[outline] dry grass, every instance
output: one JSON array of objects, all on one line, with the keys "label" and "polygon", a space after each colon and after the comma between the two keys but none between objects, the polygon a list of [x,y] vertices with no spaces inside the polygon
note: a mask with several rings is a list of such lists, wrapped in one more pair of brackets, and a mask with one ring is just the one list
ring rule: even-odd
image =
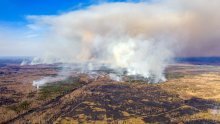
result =
[{"label": "dry grass", "polygon": [[[182,123],[196,121],[206,121],[210,122],[215,121],[220,121],[220,73],[218,72],[219,68],[195,66],[178,66],[169,68],[167,75],[169,81],[158,84],[147,84],[141,81],[133,82],[112,82],[106,77],[101,77],[94,80],[90,81],[86,75],[81,76],[81,81],[84,82],[84,86],[73,91],[71,90],[82,84],[79,82],[69,81],[59,82],[42,87],[38,92],[31,84],[31,80],[38,79],[44,75],[54,74],[54,70],[50,68],[46,69],[41,69],[33,71],[33,67],[29,73],[23,70],[21,73],[10,75],[0,79],[0,85],[14,91],[2,94],[2,96],[12,99],[17,102],[9,105],[4,105],[0,107],[0,118],[2,122],[12,119],[33,108],[38,108],[32,113],[28,113],[11,122],[18,123],[26,123],[28,119],[31,123],[61,123],[65,124],[70,123],[98,123],[102,124],[113,123],[165,123]],[[19,78],[18,83],[12,82]],[[22,87],[26,89],[22,91]],[[23,82],[30,82],[28,83],[21,83]],[[6,81],[12,81],[10,83]],[[60,96],[57,100],[56,98]]]}]

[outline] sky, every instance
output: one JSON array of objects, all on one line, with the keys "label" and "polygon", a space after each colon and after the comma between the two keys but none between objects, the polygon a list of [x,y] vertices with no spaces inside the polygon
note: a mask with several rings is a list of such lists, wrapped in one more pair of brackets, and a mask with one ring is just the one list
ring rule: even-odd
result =
[{"label": "sky", "polygon": [[[50,56],[60,57],[59,53],[55,52],[66,50],[66,47],[60,47],[63,46],[72,46],[66,51],[71,51],[63,58],[75,56],[75,54],[70,55],[72,51],[71,49],[76,49],[76,43],[80,42],[81,51],[83,58],[87,58],[95,50],[89,51],[88,43],[92,42],[92,45],[97,45],[96,40],[105,38],[112,39],[117,39],[119,33],[125,40],[128,36],[131,39],[136,39],[161,41],[163,38],[163,42],[159,45],[170,46],[166,49],[171,49],[173,56],[182,56],[186,57],[197,56],[220,56],[220,27],[219,23],[220,19],[219,8],[220,1],[216,0],[211,1],[207,0],[196,0],[192,1],[188,0],[178,0],[174,1],[170,0],[67,0],[0,0],[0,56],[45,56],[46,54]],[[92,40],[84,43],[83,39],[87,39]],[[102,37],[103,34],[107,36]]]},{"label": "sky", "polygon": [[[98,4],[102,2],[122,2],[126,0],[107,0],[109,1],[99,0],[1,0],[0,3],[0,20],[1,24],[5,24],[20,25],[25,24],[27,23],[26,16],[29,15],[48,15],[57,14],[72,10],[81,9],[90,5]],[[136,2],[138,1],[134,1],[132,2]]]},{"label": "sky", "polygon": [[[27,19],[28,16],[33,15],[55,15],[71,11],[85,8],[91,5],[96,5],[101,3],[110,2],[123,2],[127,0],[1,0],[0,3],[0,56],[34,56],[38,55],[40,47],[41,47],[39,42],[40,42],[38,38],[35,39],[37,40],[30,39],[28,38],[33,36],[28,26],[30,22],[31,21]],[[140,0],[134,0],[131,2],[137,2]]]}]

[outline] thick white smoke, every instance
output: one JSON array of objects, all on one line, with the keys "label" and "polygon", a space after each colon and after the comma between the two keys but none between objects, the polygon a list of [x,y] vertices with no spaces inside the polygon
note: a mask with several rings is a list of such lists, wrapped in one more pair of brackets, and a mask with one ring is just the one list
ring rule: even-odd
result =
[{"label": "thick white smoke", "polygon": [[[112,3],[97,6],[93,6],[85,10],[80,10],[67,13],[57,16],[28,17],[37,20],[37,24],[33,25],[43,28],[46,28],[47,37],[46,41],[47,46],[47,50],[45,55],[33,60],[32,64],[45,63],[69,63],[82,62],[103,63],[114,66],[127,69],[129,75],[134,75],[138,74],[147,78],[154,77],[155,82],[166,80],[164,79],[163,72],[168,62],[173,56],[173,52],[171,48],[173,44],[173,40],[163,36],[165,32],[168,36],[170,31],[166,32],[169,27],[164,26],[162,30],[159,24],[163,22],[166,23],[174,23],[160,18],[160,14],[168,14],[164,12],[154,15],[151,14],[156,10],[154,7],[144,3],[140,3],[136,4],[132,3]],[[156,20],[158,23],[154,24]],[[153,26],[155,28],[151,30]]]},{"label": "thick white smoke", "polygon": [[[35,22],[29,25],[29,27],[35,29],[39,36],[45,37],[44,42],[45,51],[43,55],[33,60],[32,64],[45,63],[92,63],[105,64],[123,68],[126,68],[129,74],[133,75],[138,74],[148,78],[153,78],[155,82],[166,80],[163,74],[166,66],[180,49],[185,47],[192,48],[197,52],[197,47],[193,45],[195,43],[199,45],[199,42],[206,43],[212,35],[201,35],[206,33],[199,25],[204,24],[204,18],[213,10],[209,9],[200,10],[207,1],[205,0],[201,0],[203,4],[199,4],[199,0],[192,2],[188,0],[184,1],[179,0],[175,1],[167,0],[164,2],[149,2],[131,3],[106,3],[89,7],[85,9],[73,11],[59,15],[49,16],[29,16],[28,18]],[[204,26],[206,30],[211,31],[212,27]],[[216,44],[216,40],[213,40],[208,43]],[[214,2],[211,7],[216,8]],[[216,25],[217,23],[213,21],[212,25]],[[213,37],[218,36],[213,33]],[[215,16],[210,15],[210,18]],[[219,3],[215,0],[212,1]],[[185,50],[188,52],[191,50]],[[202,36],[203,39],[199,38]]]}]

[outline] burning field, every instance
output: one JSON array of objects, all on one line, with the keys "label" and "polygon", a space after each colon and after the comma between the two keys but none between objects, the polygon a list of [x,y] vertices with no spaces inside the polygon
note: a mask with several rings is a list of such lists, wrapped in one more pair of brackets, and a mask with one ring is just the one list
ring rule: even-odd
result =
[{"label": "burning field", "polygon": [[87,123],[116,124],[167,123],[180,124],[184,123],[189,124],[200,123],[211,124],[220,123],[220,20],[220,0],[170,0],[84,0],[56,1],[48,0],[28,1],[2,0],[0,4],[0,123],[10,124],[52,124]]},{"label": "burning field", "polygon": [[[9,65],[1,67],[0,90],[1,95],[0,108],[0,117],[1,123],[87,123],[171,123],[220,123],[220,67],[218,66],[198,65],[178,64],[168,66],[165,72],[168,81],[160,83],[153,83],[148,79],[138,76],[128,76],[122,73],[116,73],[112,70],[103,69],[94,71],[89,73],[85,72],[81,73],[73,71],[70,68],[66,78],[61,78],[60,69],[59,65],[27,65],[23,66],[15,65]],[[121,80],[115,80],[116,78]]]}]

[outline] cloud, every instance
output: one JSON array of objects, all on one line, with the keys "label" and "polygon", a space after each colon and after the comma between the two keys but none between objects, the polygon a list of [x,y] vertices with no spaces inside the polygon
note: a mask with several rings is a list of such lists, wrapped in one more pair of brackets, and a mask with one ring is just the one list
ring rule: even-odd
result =
[{"label": "cloud", "polygon": [[216,12],[219,11],[219,7],[220,1],[216,0],[211,1],[205,0],[196,0],[192,1],[186,0],[187,1],[176,0],[178,1],[168,3],[172,6],[176,6],[180,12],[184,14],[188,18],[184,18],[183,16],[178,17],[184,22],[183,25],[180,25],[181,30],[186,34],[184,38],[178,39],[182,44],[185,48],[181,51],[180,51],[179,55],[184,56],[219,56],[220,54],[220,38],[218,34],[220,33],[220,26],[218,22],[219,19],[220,21],[220,14]]},{"label": "cloud", "polygon": [[[88,7],[87,9],[73,11],[59,15],[47,16],[33,16],[28,18],[36,21],[31,27],[40,28],[44,28],[46,27],[54,31],[49,33],[59,35],[60,40],[82,40],[83,37],[86,38],[86,36],[96,38],[100,36],[106,37],[108,35],[121,35],[122,33],[133,37],[141,37],[144,39],[162,37],[166,37],[177,40],[178,44],[182,47],[182,51],[175,51],[178,56],[220,56],[219,47],[220,46],[219,39],[219,25],[218,20],[220,20],[220,14],[217,13],[219,9],[218,6],[220,2],[217,0],[210,1],[206,0],[196,0],[192,1],[186,0],[183,1],[179,0],[174,1],[168,0],[163,1],[148,2],[128,3],[124,2],[114,3],[106,3]],[[178,50],[178,46],[175,46]]]}]

